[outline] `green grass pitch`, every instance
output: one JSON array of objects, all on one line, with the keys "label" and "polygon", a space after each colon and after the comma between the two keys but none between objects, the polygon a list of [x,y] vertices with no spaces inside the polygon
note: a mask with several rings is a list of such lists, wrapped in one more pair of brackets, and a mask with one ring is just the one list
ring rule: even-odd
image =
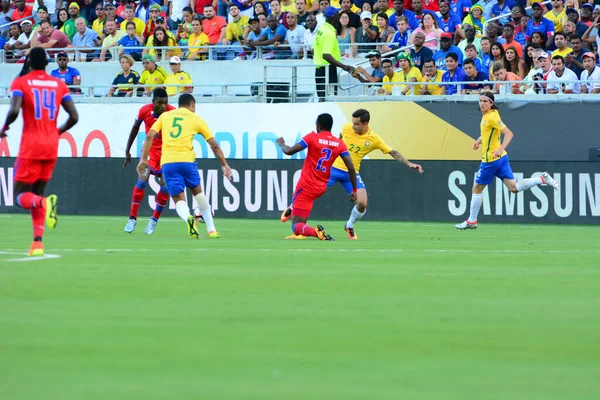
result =
[{"label": "green grass pitch", "polygon": [[56,230],[45,232],[46,253],[61,257],[22,262],[31,240],[31,223],[27,215],[0,215],[0,399],[13,400],[145,400],[224,399],[289,400],[480,399],[574,400],[600,398],[600,232],[598,226],[512,225],[482,223],[477,231],[456,231],[451,224],[361,222],[356,226],[360,241],[347,241],[340,220],[323,224],[338,241],[284,241],[291,225],[273,221],[216,219],[222,239],[189,240],[184,222],[169,217],[159,222],[155,236],[144,235],[145,218],[131,236],[122,232],[126,218],[62,217]]}]

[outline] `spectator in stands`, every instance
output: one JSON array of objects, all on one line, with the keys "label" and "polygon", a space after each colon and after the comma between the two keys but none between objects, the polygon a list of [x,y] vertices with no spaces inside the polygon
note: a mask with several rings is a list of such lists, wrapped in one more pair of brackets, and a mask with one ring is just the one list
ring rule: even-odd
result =
[{"label": "spectator in stands", "polygon": [[567,20],[563,25],[563,31],[567,37],[567,40],[570,40],[571,35],[576,34],[576,28],[575,24],[571,21],[569,21]]},{"label": "spectator in stands", "polygon": [[259,21],[259,25],[263,32],[268,28],[267,20],[268,14],[266,13],[262,13],[258,15],[257,18]]},{"label": "spectator in stands", "polygon": [[583,56],[585,53],[582,49],[582,40],[580,36],[576,34],[573,34],[570,39],[570,44],[573,51],[565,56],[565,61],[567,65],[567,68],[571,69],[579,78],[584,70],[583,60]]},{"label": "spectator in stands", "polygon": [[384,46],[388,48],[387,44],[391,43],[393,37],[395,33],[394,28],[388,26],[388,22],[389,18],[384,12],[379,12],[381,13],[377,14],[376,21],[378,30],[379,30],[377,42],[386,44],[378,46],[378,50],[383,51]]},{"label": "spectator in stands", "polygon": [[553,66],[552,66],[550,54],[545,51],[542,50],[539,55],[538,59],[539,63],[539,68],[541,69],[543,76],[543,80],[548,80],[549,75],[553,70]]},{"label": "spectator in stands", "polygon": [[250,30],[246,38],[243,43],[244,49],[246,54],[247,54],[246,58],[249,60],[253,60],[257,58],[257,53],[255,47],[250,47],[249,43],[250,41],[254,42],[258,41],[263,34],[263,30],[261,29],[260,24],[258,18],[254,17],[249,20]]},{"label": "spectator in stands", "polygon": [[283,25],[282,26],[287,29],[286,12],[284,12],[281,8],[281,4],[280,0],[270,0],[269,5],[270,3],[270,11],[271,11],[270,15],[274,15],[277,20],[279,25]]},{"label": "spectator in stands", "polygon": [[98,3],[95,7],[96,18],[93,22],[92,24],[92,28],[98,35],[100,39],[103,39],[104,35],[103,28],[104,30],[104,25],[106,18],[104,7],[102,3]]},{"label": "spectator in stands", "polygon": [[413,32],[409,28],[408,24],[408,20],[405,16],[400,16],[397,20],[397,30],[392,38],[392,42],[390,46],[384,46],[382,50],[386,52],[408,46],[408,41]]},{"label": "spectator in stands", "polygon": [[[216,15],[214,6],[212,4],[204,6],[204,14],[205,18],[203,21],[203,31],[209,38],[211,45],[227,45],[226,30],[226,26],[227,24],[224,18]],[[227,48],[219,48],[215,49],[216,53],[214,59],[218,59],[220,54],[224,54]]]},{"label": "spectator in stands", "polygon": [[[151,11],[151,7],[153,4],[157,4],[157,2],[153,0],[140,0],[135,12],[135,16],[146,23],[152,18]],[[159,13],[163,10],[161,9]],[[199,0],[204,1],[206,0]],[[199,9],[202,10],[202,8]]]},{"label": "spectator in stands", "polygon": [[581,7],[580,12],[580,18],[581,22],[589,26],[594,24],[591,22],[593,22],[592,18],[594,7],[593,5],[588,3],[584,3]]},{"label": "spectator in stands", "polygon": [[[446,61],[445,67],[446,71],[442,77],[442,82],[460,82],[465,81],[466,75],[463,69],[459,65],[459,55],[455,52],[451,52],[446,55],[445,61]],[[462,94],[462,85],[458,84],[459,85],[445,85],[443,91],[447,95]]]},{"label": "spectator in stands", "polygon": [[[168,74],[162,67],[156,65],[155,59],[149,54],[142,57],[142,62],[144,69],[139,80],[139,85],[160,85],[164,83]],[[144,86],[144,94],[149,97],[155,88],[155,86]]]},{"label": "spectator in stands", "polygon": [[423,9],[422,4],[422,0],[413,0],[412,3],[412,10],[415,14],[415,18],[419,24],[421,24],[423,18],[426,13]]},{"label": "spectator in stands", "polygon": [[587,25],[580,21],[580,18],[578,10],[573,8],[570,8],[566,10],[566,12],[568,20],[574,23],[576,28],[576,33],[582,36],[583,36],[588,28],[588,25]]},{"label": "spectator in stands", "polygon": [[567,46],[568,42],[566,36],[563,32],[556,32],[554,36],[554,40],[556,48],[552,53],[553,57],[554,56],[558,55],[564,58],[569,54],[573,52],[573,49]]},{"label": "spectator in stands", "polygon": [[496,22],[492,21],[490,21],[486,26],[485,32],[487,37],[492,41],[492,43],[498,42],[502,44],[506,42],[504,38],[498,36],[499,32],[499,26]]},{"label": "spectator in stands", "polygon": [[[488,81],[489,77],[486,73],[477,70],[474,60],[470,59],[466,59],[464,63],[464,69],[466,76],[464,79],[465,82],[484,82]],[[489,84],[481,83],[468,83],[463,85],[462,92],[463,95],[472,94],[478,94],[484,91],[490,90],[491,86]]]},{"label": "spectator in stands", "polygon": [[534,2],[531,7],[533,17],[528,23],[526,30],[526,41],[533,41],[532,36],[534,32],[538,32],[545,38],[546,42],[546,48],[552,48],[554,41],[554,24],[548,19],[543,17],[543,5],[539,2]]},{"label": "spectator in stands", "polygon": [[461,19],[456,14],[452,13],[451,14],[450,3],[451,0],[440,0],[439,5],[439,12],[440,16],[438,22],[442,31],[451,33],[454,37],[455,44],[459,42],[466,37],[462,29],[462,23]]},{"label": "spectator in stands", "polygon": [[66,9],[62,8],[57,11],[57,20],[55,24],[53,26],[57,29],[64,33],[63,29],[64,25],[65,22],[68,21],[69,17],[68,12]]},{"label": "spectator in stands", "polygon": [[379,13],[385,13],[388,17],[394,14],[394,10],[390,9],[388,0],[377,0],[374,4],[375,8],[377,9]]},{"label": "spectator in stands", "polygon": [[29,20],[33,23],[35,22],[32,16],[33,14],[33,7],[26,5],[25,0],[14,0],[14,4],[15,8],[12,13],[11,17],[12,21],[18,21],[22,19],[30,17]]},{"label": "spectator in stands", "polygon": [[231,0],[231,5],[236,5],[240,11],[240,15],[246,17],[248,19],[254,16],[253,1],[251,0]]},{"label": "spectator in stands", "polygon": [[226,27],[226,36],[227,44],[231,46],[229,52],[227,59],[232,59],[243,51],[241,44],[244,39],[245,30],[249,27],[249,17],[240,15],[240,10],[238,5],[232,4],[229,9],[230,13],[230,21]]},{"label": "spectator in stands", "polygon": [[[12,15],[13,11],[11,7],[10,0],[1,0],[0,7],[0,25],[3,25],[7,23],[12,21]],[[9,30],[8,26],[0,27],[0,36],[3,36],[7,34]]]},{"label": "spectator in stands", "polygon": [[356,51],[358,56],[363,56],[371,50],[375,50],[375,46],[366,44],[373,44],[377,42],[379,33],[378,28],[372,24],[372,14],[366,10],[361,13],[361,26],[356,30],[355,39],[355,43],[360,44],[364,44],[361,46],[357,46]]},{"label": "spectator in stands", "polygon": [[[68,11],[69,13],[69,19],[65,22],[63,26],[63,31],[72,42],[74,36],[77,31],[75,22],[78,18],[82,17],[80,15],[80,7],[77,2],[73,2],[70,3]],[[88,25],[88,21],[84,18],[85,24]]]},{"label": "spectator in stands", "polygon": [[433,50],[438,50],[440,45],[439,43],[441,36],[443,32],[439,28],[436,17],[430,13],[424,14],[421,22],[421,26],[414,31],[413,35],[409,41],[412,44],[414,41],[414,35],[418,32],[422,32],[425,36],[425,46]]},{"label": "spectator in stands", "polygon": [[116,9],[116,15],[120,17],[124,20],[127,19],[125,15],[125,8],[129,5],[133,6],[135,11],[136,4],[136,0],[119,0],[120,4]]},{"label": "spectator in stands", "polygon": [[[307,12],[306,5],[306,0],[296,0],[296,8],[298,12],[297,17],[298,21],[298,25],[304,27],[306,30],[306,20],[310,14],[311,13]],[[358,16],[359,20],[360,22],[360,18]],[[259,4],[261,3],[257,3],[255,4]]]},{"label": "spectator in stands", "polygon": [[[62,32],[56,29],[54,29],[49,21],[45,21],[40,24],[41,29],[41,33],[33,32],[30,48],[37,47],[41,47],[47,49],[63,49],[68,47],[71,43],[67,36]],[[56,51],[47,51],[50,56],[57,53]],[[29,50],[27,50],[25,54],[29,54]]]},{"label": "spectator in stands", "polygon": [[363,11],[368,11],[372,13],[374,11],[372,5],[369,1],[365,1],[362,6],[361,9],[361,14],[362,12]]},{"label": "spectator in stands", "polygon": [[421,80],[424,84],[420,88],[419,95],[442,95],[444,91],[442,86],[438,83],[442,82],[443,75],[445,71],[441,70],[438,70],[433,59],[429,59],[424,62],[423,67],[423,75]]},{"label": "spectator in stands", "polygon": [[[59,52],[55,57],[58,67],[57,69],[52,70],[50,75],[54,77],[59,79],[67,85],[72,86],[70,85],[79,86],[81,83],[81,73],[75,68],[69,66],[69,58],[66,52]],[[80,92],[80,89],[70,88],[71,92]]]},{"label": "spectator in stands", "polygon": [[[33,33],[32,26],[31,22],[29,20],[25,20],[20,23],[21,33],[17,41],[14,45],[15,51],[15,56],[20,58],[24,56],[26,51],[31,47],[31,41],[33,37]],[[40,27],[40,32],[37,33],[38,35],[42,32]]]},{"label": "spectator in stands", "polygon": [[494,77],[493,70],[493,64],[500,63],[504,66],[507,71],[510,71],[510,65],[506,59],[505,54],[504,47],[499,43],[497,42],[492,44],[491,49],[491,63],[489,73],[489,77]]},{"label": "spectator in stands", "polygon": [[139,47],[143,47],[143,37],[136,32],[137,28],[135,23],[129,20],[126,24],[126,30],[125,28],[126,35],[121,38],[118,42],[118,45],[121,47],[118,54],[125,54],[129,55],[136,61],[141,61],[143,52]]},{"label": "spectator in stands", "polygon": [[492,70],[495,80],[504,83],[497,83],[494,87],[493,92],[497,94],[522,94],[519,83],[510,84],[510,89],[509,84],[504,82],[514,81],[518,81],[522,79],[515,74],[508,71],[503,63],[499,62],[495,62],[492,66]]},{"label": "spectator in stands", "polygon": [[522,81],[526,75],[525,64],[523,60],[519,56],[515,47],[509,46],[505,51],[505,56],[506,60],[510,65],[510,71],[518,76]]},{"label": "spectator in stands", "polygon": [[285,12],[292,12],[296,13],[297,11],[295,4],[296,3],[292,0],[280,0],[281,8],[282,11]]},{"label": "spectator in stands", "polygon": [[289,45],[290,54],[292,59],[302,59],[304,55],[303,46],[304,40],[305,28],[297,25],[297,16],[294,12],[290,11],[286,15],[287,23],[289,28],[286,33],[284,41],[284,44]]},{"label": "spectator in stands", "polygon": [[260,2],[256,2],[254,5],[253,9],[254,11],[254,15],[256,18],[259,14],[263,13],[268,14],[268,11],[264,3]]},{"label": "spectator in stands", "polygon": [[563,32],[563,24],[567,19],[566,14],[566,10],[563,3],[564,0],[551,0],[551,5],[552,9],[545,14],[544,17],[552,22],[553,22],[555,32]]},{"label": "spectator in stands", "polygon": [[175,31],[179,28],[177,27],[184,22],[183,13],[184,8],[189,7],[190,4],[190,0],[178,0],[174,1],[169,1],[168,6],[168,27],[171,31]]},{"label": "spectator in stands", "polygon": [[381,95],[398,95],[398,91],[394,88],[398,85],[386,84],[387,83],[395,83],[400,82],[399,74],[394,71],[394,67],[393,62],[389,59],[384,59],[382,62],[382,66],[384,73],[384,77],[382,78],[383,86],[377,89],[376,94]]},{"label": "spectator in stands", "polygon": [[600,43],[600,37],[598,34],[600,33],[598,28],[600,27],[600,19],[597,19],[594,24],[590,25],[586,30],[582,37],[583,42],[586,42],[589,47],[590,43],[592,45]]},{"label": "spectator in stands", "polygon": [[537,47],[545,50],[546,48],[546,44],[547,40],[546,40],[541,32],[534,32],[531,37],[531,41],[529,41],[537,46]]},{"label": "spectator in stands", "polygon": [[[532,83],[524,83],[520,87],[520,91],[526,94],[536,94],[545,91],[544,86],[540,83],[533,83],[534,82],[540,82],[544,80],[544,71],[541,66],[541,57],[542,53],[548,56],[542,49],[536,48],[532,50],[531,57],[533,61],[533,67],[525,78],[524,80]],[[549,74],[549,70],[545,72]]]},{"label": "spectator in stands", "polygon": [[516,50],[519,57],[522,58],[523,56],[523,49],[520,43],[514,39],[514,27],[510,22],[503,27],[503,38],[505,42],[503,46],[505,50],[509,47],[514,47]]},{"label": "spectator in stands", "polygon": [[[549,74],[548,79],[547,94],[554,94],[560,93],[569,94],[579,94],[581,91],[581,85],[578,81],[578,78],[574,72],[565,67],[565,62],[563,56],[557,55],[552,57],[552,63],[553,71]],[[567,82],[565,83],[559,83],[561,82]]]},{"label": "spectator in stands", "polygon": [[393,5],[394,9],[394,13],[389,17],[389,25],[396,28],[399,17],[404,17],[407,19],[407,23],[410,29],[410,30],[414,30],[419,27],[419,23],[415,17],[414,12],[404,9],[404,0],[394,0]]},{"label": "spectator in stands", "polygon": [[466,55],[464,59],[463,60],[463,66],[465,61],[467,60],[471,60],[475,66],[478,71],[481,71],[487,74],[487,69],[482,68],[482,65],[481,60],[478,56],[478,53],[476,47],[472,44],[468,44],[465,49],[465,53]]},{"label": "spectator in stands", "polygon": [[119,30],[126,31],[128,22],[134,23],[136,35],[142,36],[145,28],[145,22],[140,19],[135,17],[135,10],[133,5],[127,4],[124,9],[125,20],[120,24]]},{"label": "spectator in stands", "polygon": [[149,54],[153,56],[156,60],[161,61],[170,59],[173,55],[179,53],[177,46],[173,37],[169,36],[166,30],[163,26],[157,26],[152,36],[148,40],[142,55]]},{"label": "spectator in stands", "polygon": [[304,43],[307,48],[307,57],[312,59],[313,55],[313,46],[317,31],[317,21],[315,15],[309,15],[306,20],[306,28],[305,32]]},{"label": "spectator in stands", "polygon": [[95,43],[98,38],[98,36],[96,32],[90,28],[87,27],[86,22],[84,18],[78,18],[75,22],[76,33],[73,37],[72,41],[72,45],[67,47],[83,48],[87,48],[90,50],[78,50],[84,55],[83,60],[85,61],[92,60],[98,56]]},{"label": "spectator in stands", "polygon": [[[6,61],[10,63],[18,61],[22,57],[18,53],[18,51],[15,46],[16,43],[18,43],[18,39],[21,34],[21,31],[19,23],[12,23],[9,28],[9,32],[8,39],[4,44],[3,48],[6,52]],[[31,25],[30,21],[26,20],[22,22],[29,22],[29,25]]]},{"label": "spectator in stands", "polygon": [[[491,17],[499,17],[503,15],[511,13],[511,9],[514,4],[512,0],[498,0],[492,3],[496,3],[492,7],[492,13]],[[509,22],[509,18],[505,17],[501,17],[498,21],[500,25],[504,25]]]},{"label": "spectator in stands", "polygon": [[474,27],[476,32],[477,37],[483,37],[483,27],[485,22],[485,18],[483,16],[483,8],[480,4],[476,4],[471,7],[470,12],[463,20],[463,26],[468,24]]},{"label": "spectator in stands", "polygon": [[182,51],[187,51],[187,49],[189,38],[193,31],[193,27],[192,24],[194,16],[193,10],[189,7],[185,7],[183,10],[183,22],[177,26],[176,38],[175,39]]},{"label": "spectator in stands", "polygon": [[[105,22],[104,31],[105,29],[105,37],[102,43],[102,48],[99,59],[93,61],[99,61],[104,62],[106,59],[107,51],[113,47],[118,46],[118,42],[125,36],[125,32],[119,31],[117,29],[117,23],[115,19],[111,19],[107,18]],[[109,54],[109,58],[114,58],[112,57],[117,55],[112,52]]]},{"label": "spectator in stands", "polygon": [[441,34],[440,45],[440,50],[433,55],[433,59],[435,62],[438,69],[445,69],[447,55],[451,53],[455,53],[458,58],[458,66],[462,66],[463,60],[463,52],[456,46],[452,44],[452,34],[445,32]]},{"label": "spectator in stands", "polygon": [[[511,10],[511,15],[512,23],[514,27],[514,38],[521,46],[525,46],[527,42],[525,36],[525,31],[528,19],[525,9],[521,4],[514,4]],[[526,19],[526,21],[523,20]]]},{"label": "spectator in stands", "polygon": [[115,19],[117,26],[118,27],[124,20],[122,17],[118,16],[116,12],[116,8],[113,2],[107,2],[109,1],[105,2],[104,7],[107,19]]},{"label": "spectator in stands", "polygon": [[[44,6],[39,6],[36,13],[37,17],[37,21],[34,25],[33,28],[35,29],[39,27],[39,23],[40,23],[46,20],[50,20],[48,12],[48,9]],[[37,4],[39,3],[34,3]]]},{"label": "spectator in stands", "polygon": [[[583,61],[584,69],[581,74],[581,79],[582,83],[581,88],[581,93],[588,94],[600,94],[600,68],[596,64],[596,56],[591,52],[587,52],[582,55]],[[597,81],[593,83],[588,81]]]},{"label": "spectator in stands", "polygon": [[263,34],[259,40],[255,42],[253,41],[248,43],[252,47],[263,46],[263,59],[281,58],[285,58],[289,57],[289,51],[286,49],[278,47],[283,43],[287,32],[283,25],[280,25],[276,16],[272,14],[267,17],[267,21],[269,25],[268,29]]},{"label": "spectator in stands", "polygon": [[472,1],[470,0],[451,0],[450,2],[451,12],[452,12],[462,19],[467,16],[470,11],[472,5]]},{"label": "spectator in stands", "polygon": [[187,73],[181,70],[181,60],[175,56],[170,58],[169,62],[172,73],[167,75],[166,79],[164,84],[169,85],[177,84],[177,87],[172,86],[170,87],[166,87],[167,94],[170,96],[174,96],[178,93],[193,93],[193,86],[183,86],[186,85],[194,85],[191,76]]},{"label": "spectator in stands", "polygon": [[349,25],[350,21],[349,12],[345,11],[341,11],[339,15],[340,28],[337,36],[341,51],[344,55],[344,57],[349,57],[353,55],[353,46],[355,38],[356,31],[353,27]]},{"label": "spectator in stands", "polygon": [[484,20],[488,20],[493,17],[492,16],[492,10],[494,6],[497,2],[493,0],[481,0],[477,3],[483,8],[483,17],[486,19]]},{"label": "spectator in stands", "polygon": [[134,85],[138,85],[140,77],[138,73],[132,69],[134,62],[133,58],[128,55],[124,54],[119,57],[120,65],[122,69],[117,75],[113,81],[112,86],[107,93],[107,97],[113,97],[116,90],[117,92],[116,97],[130,97],[133,93],[134,89]]},{"label": "spectator in stands", "polygon": [[413,60],[413,64],[418,68],[422,70],[425,62],[433,59],[433,51],[429,48],[424,46],[425,40],[425,34],[422,32],[416,32],[413,36],[413,43],[414,47],[411,51],[411,59]]},{"label": "spectator in stands", "polygon": [[359,10],[354,4],[353,0],[341,0],[340,4],[341,8],[340,14],[345,12],[349,19],[348,26],[352,27],[356,29],[361,26],[360,20],[360,16],[354,12]]},{"label": "spectator in stands", "polygon": [[370,65],[372,69],[371,73],[368,72],[361,66],[356,67],[355,71],[352,76],[357,79],[361,82],[365,83],[369,82],[373,83],[377,83],[382,82],[384,76],[384,72],[382,66],[381,52],[374,49],[367,53],[366,58],[368,58]]},{"label": "spectator in stands", "polygon": [[481,51],[478,53],[482,61],[482,70],[487,73],[489,73],[490,67],[492,61],[491,48],[492,44],[489,38],[483,37],[481,40]]},{"label": "spectator in stands", "polygon": [[210,41],[208,36],[203,32],[203,27],[201,17],[195,16],[192,22],[192,30],[193,32],[190,36],[188,42],[189,50],[187,56],[187,60],[205,60],[209,50]]},{"label": "spectator in stands", "polygon": [[537,64],[537,58],[533,56],[535,52],[539,48],[532,43],[528,43],[525,48],[523,60],[525,64],[525,70],[529,75],[529,73],[533,68],[537,68],[534,65]]},{"label": "spectator in stands", "polygon": [[[398,71],[398,77],[401,82],[421,82],[423,77],[421,71],[413,65],[412,61],[408,52],[403,51],[398,54],[397,59],[400,67],[400,71]],[[420,92],[420,85],[399,85],[398,88],[400,92],[399,95],[418,95]]]},{"label": "spectator in stands", "polygon": [[482,52],[481,51],[481,39],[476,36],[475,28],[471,25],[467,24],[463,26],[464,33],[466,38],[459,42],[457,47],[461,50],[463,55],[467,55],[465,51],[468,44],[473,44],[476,48],[478,53]]}]

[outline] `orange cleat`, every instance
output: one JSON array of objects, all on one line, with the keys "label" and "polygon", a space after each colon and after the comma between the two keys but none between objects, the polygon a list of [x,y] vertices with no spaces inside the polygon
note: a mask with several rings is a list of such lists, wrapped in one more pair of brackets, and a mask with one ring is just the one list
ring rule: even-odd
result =
[{"label": "orange cleat", "polygon": [[44,246],[42,242],[40,241],[33,241],[30,248],[28,255],[31,256],[43,256],[44,254]]},{"label": "orange cleat", "polygon": [[355,232],[353,228],[350,228],[346,226],[344,228],[348,235],[348,238],[351,240],[358,240],[358,237]]},{"label": "orange cleat", "polygon": [[281,215],[281,222],[287,222],[291,217],[292,210],[291,207],[287,207],[283,212]]}]

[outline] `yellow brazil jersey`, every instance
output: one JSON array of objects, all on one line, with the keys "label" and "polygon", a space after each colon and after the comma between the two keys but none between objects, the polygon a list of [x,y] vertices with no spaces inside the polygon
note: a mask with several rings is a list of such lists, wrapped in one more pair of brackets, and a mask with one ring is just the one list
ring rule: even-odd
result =
[{"label": "yellow brazil jersey", "polygon": [[564,6],[560,13],[556,14],[555,14],[554,10],[551,10],[543,16],[553,22],[555,30],[555,32],[562,32],[563,28],[563,24],[566,23],[567,19],[566,13],[566,9]]},{"label": "yellow brazil jersey", "polygon": [[558,55],[563,57],[564,59],[568,54],[573,53],[573,49],[569,47],[567,47],[563,50],[557,49],[552,52],[552,57],[556,56]]},{"label": "yellow brazil jersey", "polygon": [[[194,33],[191,34],[188,40],[188,47],[197,47],[206,46],[210,45],[210,40],[208,36],[202,31],[198,36]],[[207,56],[207,52],[203,53],[198,52],[201,50],[205,50],[207,49],[193,48],[189,48],[188,60],[206,60]]]},{"label": "yellow brazil jersey", "polygon": [[[386,75],[383,77],[382,82],[385,83],[391,83],[402,82],[399,72],[394,71],[391,79]],[[394,85],[390,84],[386,85],[385,84],[381,86],[388,92],[393,94],[393,87],[397,87],[401,85]]]},{"label": "yellow brazil jersey", "polygon": [[[354,131],[351,123],[347,123],[342,127],[342,131],[340,137],[346,145],[350,154],[354,166],[357,173],[359,172],[362,159],[368,155],[372,151],[379,149],[385,154],[391,152],[392,148],[385,143],[383,139],[374,133],[371,129],[366,133],[362,135],[358,135]],[[338,157],[334,162],[333,167],[344,171],[348,171],[341,157]]]},{"label": "yellow brazil jersey", "polygon": [[[230,42],[240,42],[240,38],[243,39],[245,29],[249,26],[249,16],[242,16],[235,22],[233,21],[227,24],[226,31],[226,39]],[[293,2],[294,6],[295,8],[295,4]]]},{"label": "yellow brazil jersey", "polygon": [[280,4],[281,4],[281,11],[284,12],[292,12],[296,14],[298,13],[295,2],[295,0],[292,0],[290,4],[288,5],[284,5],[282,1]]},{"label": "yellow brazil jersey", "polygon": [[175,110],[164,112],[154,124],[151,129],[157,132],[162,132],[162,150],[161,165],[178,162],[194,162],[196,157],[193,147],[193,139],[195,134],[201,134],[207,141],[213,138],[213,134],[204,120],[194,113],[185,108],[179,108]]},{"label": "yellow brazil jersey", "polygon": [[[483,115],[480,126],[481,130],[481,138],[482,160],[484,162],[492,162],[497,160],[498,158],[493,155],[493,152],[501,146],[501,142],[500,138],[502,129],[506,127],[502,121],[497,110],[492,110]],[[507,155],[506,151],[504,151],[502,155],[503,156]]]},{"label": "yellow brazil jersey", "polygon": [[155,85],[159,85],[164,83],[168,74],[162,67],[158,66],[152,73],[148,70],[144,70],[141,75],[139,83],[142,84]]},{"label": "yellow brazil jersey", "polygon": [[[134,18],[132,22],[135,24],[136,28],[136,34],[141,36],[143,34],[145,27],[145,22],[138,18]],[[121,23],[119,28],[120,30],[125,32],[126,30],[127,23],[131,21],[126,20]]]},{"label": "yellow brazil jersey", "polygon": [[104,25],[106,18],[102,20],[98,19],[94,20],[92,25],[92,29],[98,33],[99,37],[102,38],[103,36],[103,31]]},{"label": "yellow brazil jersey", "polygon": [[[164,84],[176,84],[180,85],[193,84],[191,76],[187,72],[181,71],[175,74],[168,74],[165,80]],[[166,89],[168,96],[172,96],[176,95],[178,91],[177,87],[172,86],[170,87],[166,87]],[[185,88],[180,86],[179,89],[182,90]]]},{"label": "yellow brazil jersey", "polygon": [[[442,95],[442,87],[443,86],[434,84],[433,82],[442,82],[442,78],[444,73],[444,71],[440,70],[436,70],[436,75],[432,80],[432,81],[427,84],[427,90],[429,95]],[[423,76],[421,80],[421,82],[426,82],[426,78]]]},{"label": "yellow brazil jersey", "polygon": [[[419,83],[422,79],[422,75],[419,69],[415,67],[411,67],[406,75],[403,70],[397,72],[399,76],[398,79],[402,82],[408,82],[412,77]],[[420,85],[414,85],[406,94],[419,94],[420,89]],[[405,91],[407,85],[400,85],[401,91]]]}]

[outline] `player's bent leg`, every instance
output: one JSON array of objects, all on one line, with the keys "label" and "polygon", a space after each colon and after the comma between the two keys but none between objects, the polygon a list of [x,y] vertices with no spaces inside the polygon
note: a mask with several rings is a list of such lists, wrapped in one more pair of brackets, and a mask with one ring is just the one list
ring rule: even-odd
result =
[{"label": "player's bent leg", "polygon": [[147,185],[148,178],[146,173],[139,177],[133,189],[130,210],[130,215],[125,228],[124,229],[125,232],[129,233],[133,232],[134,229],[137,224],[137,219],[141,202],[144,196],[144,192]]},{"label": "player's bent leg", "polygon": [[192,193],[194,196],[198,205],[198,207],[206,225],[207,233],[210,238],[218,238],[221,236],[217,231],[215,226],[211,207],[206,197],[202,191],[200,183],[198,186],[192,189]]},{"label": "player's bent leg", "polygon": [[169,195],[166,186],[161,186],[159,191],[156,196],[155,199],[156,204],[155,209],[151,217],[145,230],[145,234],[151,235],[154,233],[159,219],[166,205],[169,200]]},{"label": "player's bent leg", "polygon": [[366,212],[367,203],[368,199],[367,192],[365,188],[359,188],[357,191],[357,200],[355,205],[352,210],[349,218],[344,227],[344,228],[347,233],[350,240],[357,240],[358,238],[354,229],[354,224],[363,217]]}]

